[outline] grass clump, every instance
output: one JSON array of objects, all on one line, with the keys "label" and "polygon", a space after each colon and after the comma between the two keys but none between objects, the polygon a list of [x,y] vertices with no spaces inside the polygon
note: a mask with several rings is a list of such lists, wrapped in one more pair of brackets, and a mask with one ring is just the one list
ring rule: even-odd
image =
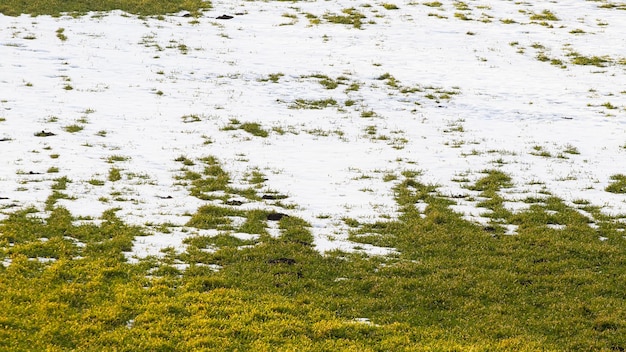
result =
[{"label": "grass clump", "polygon": [[553,13],[549,10],[544,10],[540,13],[534,13],[530,16],[530,20],[533,21],[559,21],[558,17]]},{"label": "grass clump", "polygon": [[613,193],[617,193],[621,194],[626,193],[626,175],[622,174],[616,174],[609,177],[612,181],[605,189],[605,191]]},{"label": "grass clump", "polygon": [[82,131],[85,128],[82,126],[77,124],[73,124],[64,127],[64,130],[69,133],[74,133]]},{"label": "grass clump", "polygon": [[543,147],[538,145],[534,145],[536,146],[533,146],[533,150],[530,154],[532,155],[544,157],[552,157],[552,154]]},{"label": "grass clump", "polygon": [[97,179],[91,179],[86,182],[90,184],[90,185],[97,186],[103,186],[105,183],[105,181]]},{"label": "grass clump", "polygon": [[318,79],[318,82],[326,89],[331,90],[336,88],[339,86],[341,79],[339,78],[335,80],[326,75],[320,74],[313,74],[315,75],[303,76],[303,78],[314,78]]},{"label": "grass clump", "polygon": [[390,87],[392,88],[399,89],[399,83],[400,83],[395,77],[388,73],[385,73],[378,77],[377,76],[377,80],[384,80],[386,81],[385,84]]},{"label": "grass clump", "polygon": [[580,152],[577,147],[570,144],[567,144],[564,149],[563,152],[569,154],[575,155],[579,155],[580,153]]},{"label": "grass clump", "polygon": [[58,39],[62,41],[66,41],[67,40],[67,36],[64,33],[65,29],[64,28],[60,28],[56,30],[56,35]]},{"label": "grass clump", "polygon": [[399,8],[398,6],[392,3],[383,3],[382,6],[387,10],[398,10]]},{"label": "grass clump", "polygon": [[281,77],[285,76],[284,75],[283,73],[270,73],[272,74],[268,74],[268,76],[264,78],[259,79],[260,82],[265,82],[270,81],[277,84]]},{"label": "grass clump", "polygon": [[350,25],[357,29],[361,28],[363,23],[362,20],[367,17],[353,8],[348,8],[342,10],[343,15],[335,14],[328,13],[323,15],[323,17],[326,21],[330,23],[343,24]]},{"label": "grass clump", "polygon": [[119,155],[112,155],[107,158],[107,163],[112,163],[110,164],[117,162],[121,162],[129,160],[130,158],[125,156]]},{"label": "grass clump", "polygon": [[[230,176],[221,166],[217,158],[210,156],[199,159],[200,167],[204,168],[200,171],[195,171],[185,167],[181,169],[181,173],[175,177],[178,181],[178,184],[187,187],[191,195],[202,200],[219,200],[227,202],[231,196],[240,196],[252,200],[261,200],[253,187],[247,188],[237,188],[230,185],[231,180]],[[182,155],[176,160],[188,166],[192,165],[193,161],[191,161]]]},{"label": "grass clump", "polygon": [[231,120],[229,125],[225,126],[220,130],[226,131],[239,129],[258,137],[262,137],[264,138],[269,136],[269,132],[261,127],[261,124],[254,122],[250,122],[242,123],[237,120]]},{"label": "grass clump", "polygon": [[424,2],[423,5],[430,7],[441,7],[443,5],[442,3],[438,1],[433,1],[435,2]]},{"label": "grass clump", "polygon": [[321,109],[326,108],[330,106],[337,106],[337,101],[332,98],[327,98],[329,99],[311,100],[302,99],[298,99],[289,107],[295,109]]},{"label": "grass clump", "polygon": [[610,110],[614,110],[618,108],[617,107],[609,102],[607,102],[600,105]]},{"label": "grass clump", "polygon": [[485,170],[482,172],[488,175],[476,181],[474,186],[469,189],[479,191],[496,191],[502,188],[512,187],[511,177],[501,171],[497,170]]},{"label": "grass clump", "polygon": [[361,112],[360,116],[363,118],[371,118],[376,116],[376,115],[375,111],[371,110],[365,110]]},{"label": "grass clump", "polygon": [[460,1],[455,1],[453,5],[459,11],[470,11],[471,9],[468,5],[467,3]]},{"label": "grass clump", "polygon": [[112,168],[109,170],[108,179],[109,181],[114,182],[121,180],[121,170],[118,168]]},{"label": "grass clump", "polygon": [[588,57],[579,55],[579,54],[574,53],[568,56],[572,56],[571,63],[577,65],[583,65],[587,66],[587,65],[599,67],[605,67],[612,62],[610,58],[606,57],[594,56]]},{"label": "grass clump", "polygon": [[269,133],[266,130],[262,129],[260,124],[258,123],[244,123],[239,127],[243,130],[255,136],[262,137],[268,137]]},{"label": "grass clump", "polygon": [[184,123],[190,123],[199,122],[201,121],[201,117],[199,115],[195,114],[190,114],[186,115],[183,115],[181,118]]},{"label": "grass clump", "polygon": [[67,188],[67,184],[70,183],[71,183],[71,181],[68,177],[64,176],[53,180],[55,181],[51,187],[52,190],[64,190]]}]

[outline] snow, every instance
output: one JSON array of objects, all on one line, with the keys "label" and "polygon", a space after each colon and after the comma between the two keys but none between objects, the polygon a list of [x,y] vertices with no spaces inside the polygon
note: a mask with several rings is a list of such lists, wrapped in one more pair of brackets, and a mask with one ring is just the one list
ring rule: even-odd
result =
[{"label": "snow", "polygon": [[[420,182],[440,185],[439,191],[458,202],[454,209],[482,224],[486,210],[454,196],[470,193],[453,179],[464,174],[471,182],[481,177],[482,170],[498,168],[512,177],[514,188],[502,192],[508,209],[519,210],[527,207],[520,200],[544,190],[567,201],[585,199],[608,214],[626,214],[626,197],[604,191],[612,174],[625,173],[623,161],[626,150],[626,65],[617,62],[626,58],[626,22],[620,10],[600,9],[595,2],[575,0],[565,2],[539,1],[528,3],[472,1],[467,15],[474,20],[491,16],[490,23],[457,20],[452,1],[444,1],[441,10],[410,1],[395,1],[400,10],[387,10],[375,2],[349,0],[290,2],[213,1],[213,8],[196,20],[174,15],[158,20],[116,12],[78,17],[0,17],[0,141],[0,175],[0,208],[4,213],[34,205],[42,210],[55,178],[66,176],[72,181],[63,192],[70,197],[57,202],[77,216],[97,218],[107,209],[120,208],[117,214],[130,224],[170,224],[182,226],[204,202],[194,197],[174,179],[182,165],[173,160],[182,155],[193,159],[213,154],[238,183],[246,172],[258,169],[268,178],[264,188],[288,195],[287,202],[298,206],[288,212],[309,221],[319,251],[359,248],[371,254],[393,253],[393,249],[350,243],[340,219],[353,218],[365,223],[397,216],[391,182],[382,182],[384,174],[420,169]],[[166,246],[181,249],[187,228],[176,232],[139,238],[133,251],[136,256],[155,255]],[[322,15],[353,7],[366,16],[362,29],[325,22]],[[223,131],[231,119],[260,123],[265,130],[284,129],[286,134],[271,132],[268,138],[255,137],[241,130]],[[567,54],[573,51],[586,56],[609,56],[614,62],[604,67],[572,65]],[[347,84],[328,91],[309,75],[323,74],[335,79],[342,75],[361,89],[346,92]],[[298,99],[312,100],[334,98],[340,106],[316,110],[289,108]],[[530,22],[528,14],[551,10],[561,20],[549,22],[553,28]],[[423,90],[404,94],[378,78],[388,72],[403,86]],[[98,186],[87,182],[94,179],[105,181],[112,166],[122,170],[122,180]],[[565,63],[564,69],[536,59],[540,51]],[[311,26],[304,13],[317,15],[323,23]],[[458,93],[437,101],[427,98],[427,94]],[[219,14],[244,13],[228,21],[215,20]],[[71,134],[63,128],[76,123],[85,129]],[[266,80],[269,74],[283,73],[277,84]],[[108,163],[109,156],[126,156],[126,161]],[[535,156],[537,146],[550,153],[551,157]],[[34,137],[38,131],[54,132],[54,137]],[[68,40],[62,42],[55,34],[62,27]],[[184,121],[186,115],[197,115],[201,121]],[[362,111],[374,111],[374,117],[361,118]],[[284,17],[285,13],[298,15],[295,23]],[[573,145],[580,154],[563,152]],[[354,100],[354,106],[343,106],[346,100]],[[602,106],[609,101],[615,110]],[[517,21],[506,25],[501,19]],[[580,28],[584,34],[569,33]]]}]

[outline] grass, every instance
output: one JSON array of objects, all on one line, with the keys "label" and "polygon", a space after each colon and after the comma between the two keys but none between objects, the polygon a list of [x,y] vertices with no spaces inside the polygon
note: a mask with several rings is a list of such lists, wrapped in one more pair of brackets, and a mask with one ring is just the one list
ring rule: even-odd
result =
[{"label": "grass", "polygon": [[466,13],[457,12],[455,14],[454,12],[454,17],[464,21],[468,21],[472,19],[465,14]]},{"label": "grass", "polygon": [[576,52],[571,52],[567,54],[571,59],[571,63],[577,65],[592,66],[601,67],[605,67],[613,61],[610,58],[605,56],[599,57],[601,56],[592,56],[590,57],[584,56]]},{"label": "grass", "polygon": [[66,41],[67,40],[67,36],[64,33],[65,29],[64,28],[60,28],[56,30],[56,35],[58,39],[62,41]]},{"label": "grass", "polygon": [[[499,190],[512,184],[511,177],[499,170],[487,170],[470,188],[481,193],[486,207],[519,228],[517,236],[502,236],[500,232],[468,222],[450,209],[451,200],[437,194],[436,186],[419,183],[420,171],[404,170],[401,175],[385,174],[387,182],[394,181],[393,191],[401,214],[398,219],[367,223],[348,218],[354,242],[397,248],[399,254],[383,257],[335,251],[322,255],[314,249],[309,223],[292,215],[278,221],[278,237],[268,235],[268,210],[221,205],[210,201],[191,216],[186,226],[217,231],[215,235],[188,237],[185,251],[165,250],[162,258],[148,257],[130,265],[124,254],[131,249],[133,239],[145,235],[140,228],[128,226],[115,216],[115,209],[104,212],[96,224],[75,225],[75,218],[65,209],[54,205],[69,179],[57,178],[47,217],[34,214],[34,208],[15,212],[0,222],[0,259],[11,262],[0,267],[0,304],[3,308],[0,348],[10,350],[82,350],[105,349],[132,350],[482,350],[611,350],[626,345],[621,329],[626,318],[626,307],[621,286],[626,245],[618,228],[624,226],[604,215],[597,230],[588,226],[588,219],[553,196],[515,215],[503,209]],[[188,170],[184,179],[192,195],[210,179],[224,195],[238,195],[216,157],[206,157],[193,161],[183,156],[176,160],[199,171]],[[415,208],[417,203],[427,204],[423,212]],[[551,223],[563,226],[560,230],[550,228]],[[607,240],[598,241],[598,230]],[[189,265],[183,271],[176,263]]]},{"label": "grass", "polygon": [[331,90],[337,88],[340,83],[339,79],[335,80],[325,75],[319,74],[314,74],[316,75],[304,76],[302,77],[305,78],[314,78],[318,79],[318,82],[326,89]]},{"label": "grass", "polygon": [[278,83],[278,82],[282,76],[283,78],[284,74],[282,73],[271,73],[273,74],[269,74],[266,78],[259,79],[259,81],[264,82],[270,81],[273,83]]},{"label": "grass", "polygon": [[578,148],[570,144],[567,144],[564,149],[563,152],[569,154],[576,155],[580,154]]},{"label": "grass", "polygon": [[262,137],[268,137],[269,133],[266,130],[262,129],[260,124],[258,123],[252,123],[248,122],[250,123],[245,123],[241,124],[240,128],[245,131],[255,136]]},{"label": "grass", "polygon": [[125,156],[119,155],[112,155],[107,158],[107,163],[112,163],[110,164],[117,162],[121,162],[129,160],[130,158]]},{"label": "grass", "polygon": [[[230,176],[221,166],[218,159],[213,156],[203,157],[195,162],[182,156],[175,160],[181,162],[184,166],[176,177],[179,184],[188,188],[191,195],[203,200],[212,200],[219,199],[224,202],[228,202],[233,197],[241,197],[255,201],[262,199],[258,195],[254,186],[249,188],[234,187],[230,186],[231,179]],[[252,178],[252,183],[256,184]],[[195,170],[191,168],[195,166]]]},{"label": "grass", "polygon": [[324,14],[323,18],[330,23],[350,25],[357,29],[361,29],[363,24],[362,20],[367,17],[353,8],[342,9],[342,15],[329,13]]},{"label": "grass", "polygon": [[184,123],[188,123],[199,122],[202,120],[200,116],[196,114],[190,114],[188,115],[183,115],[181,118]]},{"label": "grass", "polygon": [[548,10],[544,10],[540,13],[535,13],[530,16],[530,20],[533,21],[559,21],[558,17],[555,14]]},{"label": "grass", "polygon": [[[341,219],[350,242],[394,248],[396,253],[382,257],[338,250],[320,254],[315,247],[312,224],[259,194],[272,194],[264,185],[273,174],[253,169],[238,179],[214,156],[196,157],[181,155],[177,161],[176,183],[203,203],[186,214],[184,248],[165,248],[159,255],[141,258],[134,265],[127,259],[135,241],[150,234],[143,229],[124,223],[112,208],[86,223],[61,206],[71,180],[65,176],[53,179],[45,210],[31,208],[15,211],[6,208],[0,220],[0,350],[80,350],[177,351],[206,350],[351,351],[528,351],[625,350],[626,302],[623,287],[626,267],[624,225],[618,217],[606,215],[582,198],[571,205],[549,194],[525,199],[528,208],[514,212],[505,208],[507,189],[516,183],[506,171],[504,158],[473,180],[463,173],[463,186],[485,211],[486,225],[470,222],[451,209],[457,199],[440,194],[436,185],[422,183],[419,170],[380,171],[378,176],[361,175],[362,180],[382,179],[394,194],[398,215],[383,220]],[[123,179],[119,163],[130,159],[123,155],[107,155],[105,161],[112,164],[107,175],[85,181],[92,187]],[[363,133],[374,139],[393,138],[392,128],[359,119]],[[239,129],[254,136],[269,136],[260,123],[232,120],[224,129]],[[335,99],[310,100],[298,99],[290,108],[319,109],[340,105]],[[387,90],[396,94],[406,88],[389,73],[378,78]],[[626,193],[626,175],[614,174],[606,192]],[[358,106],[363,117],[377,117],[358,96],[340,106]],[[425,87],[431,100],[448,100],[457,92]],[[341,78],[315,77],[325,89],[343,83]],[[444,133],[464,133],[462,119],[448,124]],[[577,147],[568,144],[557,149],[569,155],[579,155]],[[270,223],[268,214],[280,211],[291,215]],[[533,146],[532,154],[551,156],[542,146]],[[182,116],[183,122],[199,122],[200,115]],[[277,83],[283,74],[270,74],[266,80]],[[515,226],[515,235],[506,234],[504,226]],[[124,171],[124,179],[145,177]],[[311,134],[337,133],[309,128]],[[332,215],[318,215],[319,219],[330,219]],[[456,1],[459,10],[468,5]],[[383,128],[391,137],[379,135]],[[592,216],[581,215],[582,208]]]},{"label": "grass", "polygon": [[237,120],[231,120],[229,125],[222,127],[221,130],[226,131],[233,130],[237,130],[239,129],[244,131],[255,136],[264,138],[269,136],[269,132],[262,128],[261,124],[254,122],[248,122],[242,123]]},{"label": "grass", "polygon": [[118,168],[112,168],[109,170],[108,179],[109,181],[113,182],[121,180],[121,170]]},{"label": "grass", "polygon": [[97,186],[103,186],[105,183],[105,181],[97,179],[91,179],[87,181],[90,185]]},{"label": "grass", "polygon": [[376,116],[376,113],[372,110],[365,110],[361,112],[360,116],[363,118],[371,118]]},{"label": "grass", "polygon": [[430,7],[441,7],[443,4],[441,2],[437,1],[433,2],[424,2],[423,5]]},{"label": "grass", "polygon": [[82,125],[74,124],[63,127],[65,128],[64,129],[64,130],[69,133],[74,133],[82,131],[84,128]]},{"label": "grass", "polygon": [[533,152],[529,153],[532,155],[546,157],[552,157],[552,154],[541,146],[535,145],[537,146],[533,146]]},{"label": "grass", "polygon": [[572,63],[578,65],[591,65],[599,67],[604,67],[611,61],[606,58],[595,56],[591,57],[577,56],[572,59]]},{"label": "grass", "polygon": [[31,1],[9,0],[4,0],[0,5],[0,13],[9,16],[18,16],[21,14],[30,14],[34,16],[41,15],[52,15],[57,16],[62,13],[85,14],[91,11],[109,11],[119,9],[130,13],[148,16],[166,14],[179,12],[185,10],[197,15],[200,10],[210,8],[211,3],[199,0],[173,0],[169,1],[155,0],[147,0],[138,2],[129,0],[90,0],[86,1],[80,0],[35,0]]},{"label": "grass", "polygon": [[609,178],[613,181],[604,189],[608,192],[621,194],[626,193],[626,175],[620,174],[615,174]]},{"label": "grass", "polygon": [[613,110],[618,108],[609,102],[605,102],[607,103],[601,104],[601,105],[606,108],[610,110]]},{"label": "grass", "polygon": [[300,99],[296,99],[294,103],[289,107],[295,109],[322,109],[331,106],[337,106],[337,101],[332,98],[327,98],[329,99],[312,100]]},{"label": "grass", "polygon": [[380,5],[387,10],[398,10],[399,8],[398,6],[392,3],[384,3]]}]

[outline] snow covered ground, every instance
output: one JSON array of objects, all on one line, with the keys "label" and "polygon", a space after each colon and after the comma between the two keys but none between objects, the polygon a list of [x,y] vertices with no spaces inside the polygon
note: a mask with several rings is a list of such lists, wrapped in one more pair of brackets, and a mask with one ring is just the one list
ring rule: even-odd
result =
[{"label": "snow covered ground", "polygon": [[[568,201],[585,200],[611,214],[626,214],[626,196],[604,191],[612,175],[626,172],[626,13],[619,7],[599,6],[607,3],[577,0],[558,2],[471,1],[466,3],[443,1],[439,7],[406,0],[387,4],[358,0],[299,2],[213,1],[213,8],[197,19],[172,14],[162,19],[140,18],[117,12],[77,17],[0,17],[0,207],[4,213],[31,206],[43,209],[55,179],[65,176],[72,181],[63,192],[71,198],[58,200],[76,216],[97,218],[107,209],[120,208],[117,214],[130,223],[183,225],[204,201],[192,197],[185,188],[176,184],[181,164],[173,160],[180,156],[195,159],[212,154],[239,183],[253,170],[266,176],[265,189],[289,196],[285,201],[298,206],[288,212],[311,222],[319,250],[354,247],[345,238],[344,217],[366,222],[396,215],[391,183],[382,178],[409,170],[421,171],[420,182],[438,184],[441,194],[457,198],[456,210],[482,222],[476,202],[459,199],[458,195],[477,195],[463,187],[482,176],[483,169],[499,169],[511,176],[515,186],[502,192],[510,209],[524,209],[523,198],[547,192]],[[181,246],[181,237],[195,233],[176,231],[142,239],[135,254],[141,255],[166,246]],[[332,15],[363,14],[361,28],[332,22]],[[259,124],[270,136],[258,137],[237,128],[233,121]],[[319,109],[294,108],[331,97],[337,104]],[[572,61],[595,58],[606,60],[601,66],[577,65]],[[112,182],[107,179],[112,167],[121,170],[122,180]],[[224,13],[235,16],[229,20],[215,19]],[[41,131],[55,133],[48,137],[35,137]],[[373,253],[384,253],[386,249],[366,248]],[[556,15],[557,20],[543,18],[548,14]]]}]

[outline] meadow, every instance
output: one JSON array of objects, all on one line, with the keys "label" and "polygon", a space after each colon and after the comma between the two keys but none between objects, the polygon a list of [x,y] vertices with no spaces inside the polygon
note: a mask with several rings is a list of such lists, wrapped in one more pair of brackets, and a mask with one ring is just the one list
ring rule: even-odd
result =
[{"label": "meadow", "polygon": [[[0,349],[14,351],[580,351],[622,351],[626,349],[626,173],[621,162],[626,152],[624,133],[626,54],[619,50],[625,4],[611,1],[576,1],[576,6],[545,2],[488,4],[482,1],[392,2],[249,1],[236,4],[225,1],[8,1],[0,5],[0,212]],[[221,14],[233,14],[230,20],[216,19]]]}]

